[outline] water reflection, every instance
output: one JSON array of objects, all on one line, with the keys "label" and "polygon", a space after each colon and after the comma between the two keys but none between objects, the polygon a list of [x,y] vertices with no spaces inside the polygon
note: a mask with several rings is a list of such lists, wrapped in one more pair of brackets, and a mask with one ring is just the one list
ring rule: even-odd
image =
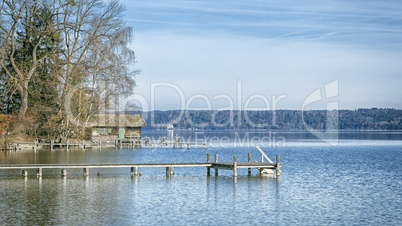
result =
[{"label": "water reflection", "polygon": [[[83,177],[82,170],[69,170],[66,178],[60,178],[60,170],[45,169],[42,177],[36,177],[34,170],[29,170],[28,178],[21,178],[21,170],[2,170],[0,181],[0,225],[37,224],[41,225],[56,224],[149,224],[153,225],[186,224],[236,224],[265,225],[270,223],[287,225],[305,223],[324,225],[331,224],[358,224],[369,222],[376,225],[390,224],[397,225],[402,221],[400,211],[402,192],[399,188],[401,184],[401,146],[391,144],[329,147],[325,146],[311,146],[304,143],[297,146],[289,146],[283,149],[266,149],[268,156],[282,155],[284,173],[279,177],[261,177],[254,169],[250,176],[246,170],[239,170],[239,175],[235,181],[232,171],[221,170],[218,176],[206,176],[205,168],[175,168],[176,175],[166,177],[164,168],[144,168],[144,177],[130,177],[128,169],[98,170],[103,176],[96,176],[96,170],[89,177]],[[206,150],[197,148],[185,151],[170,149],[157,149],[152,151],[145,149],[93,150],[45,151],[0,152],[2,164],[21,163],[84,163],[171,162],[194,162],[205,160]],[[235,154],[246,161],[248,152],[255,156],[260,156],[254,147],[208,148],[208,153],[217,153],[222,161],[231,160]]]}]

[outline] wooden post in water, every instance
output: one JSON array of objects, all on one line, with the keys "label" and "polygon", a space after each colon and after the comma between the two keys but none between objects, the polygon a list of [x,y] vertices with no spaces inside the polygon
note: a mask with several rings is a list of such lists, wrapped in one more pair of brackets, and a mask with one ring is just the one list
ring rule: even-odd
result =
[{"label": "wooden post in water", "polygon": [[90,176],[89,175],[89,168],[84,168],[83,171],[83,175],[86,177]]},{"label": "wooden post in water", "polygon": [[234,177],[237,177],[237,157],[238,156],[234,155],[233,160],[233,167]]},{"label": "wooden post in water", "polygon": [[206,150],[208,145],[206,139],[205,142],[204,146],[205,144],[205,148]]},{"label": "wooden post in water", "polygon": [[278,155],[276,155],[276,175],[277,177],[280,176],[280,171],[281,173],[280,168],[280,156]]},{"label": "wooden post in water", "polygon": [[28,173],[27,170],[22,170],[22,176],[24,177],[28,177]]},{"label": "wooden post in water", "polygon": [[169,167],[166,167],[166,176],[169,177]]},{"label": "wooden post in water", "polygon": [[66,147],[68,151],[69,148],[69,140],[66,141]]},{"label": "wooden post in water", "polygon": [[131,167],[131,177],[135,176],[134,175],[134,167]]},{"label": "wooden post in water", "polygon": [[38,168],[37,171],[37,177],[42,177],[42,168]]},{"label": "wooden post in water", "polygon": [[50,145],[51,151],[53,151],[53,150],[54,146],[53,148],[54,142],[54,140],[51,140]]},{"label": "wooden post in water", "polygon": [[[218,163],[218,154],[215,154],[215,163]],[[218,170],[219,169],[215,168],[215,176],[218,176]]]},{"label": "wooden post in water", "polygon": [[37,143],[38,141],[36,138],[34,141],[34,151],[36,152],[38,145]]},{"label": "wooden post in water", "polygon": [[169,167],[170,171],[170,175],[174,175],[173,166]]},{"label": "wooden post in water", "polygon": [[135,167],[135,176],[138,176],[138,167]]},{"label": "wooden post in water", "polygon": [[62,177],[66,177],[67,175],[66,169],[62,169],[61,171],[61,175]]},{"label": "wooden post in water", "polygon": [[190,140],[188,140],[187,147],[187,149],[190,149]]},{"label": "wooden post in water", "polygon": [[[207,156],[207,162],[210,163],[210,153],[208,153]],[[210,176],[210,167],[207,167],[207,176]]]},{"label": "wooden post in water", "polygon": [[[248,153],[248,162],[251,162],[251,153]],[[251,168],[248,168],[248,174],[250,177],[251,173]]]}]

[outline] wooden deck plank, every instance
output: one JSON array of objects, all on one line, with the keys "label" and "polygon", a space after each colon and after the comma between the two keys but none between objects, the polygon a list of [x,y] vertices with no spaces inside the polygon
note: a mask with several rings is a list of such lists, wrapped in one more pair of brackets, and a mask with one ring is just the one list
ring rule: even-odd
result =
[{"label": "wooden deck plank", "polygon": [[[194,162],[192,163],[120,163],[116,164],[112,163],[107,163],[85,164],[4,164],[0,165],[0,169],[23,169],[46,168],[56,168],[54,169],[63,168],[114,168],[137,167],[201,167],[222,168],[233,168],[233,162],[221,162],[217,163],[203,162]],[[254,168],[274,168],[275,164],[268,163],[254,162],[237,162],[237,168],[247,168],[249,167]]]},{"label": "wooden deck plank", "polygon": [[28,169],[45,168],[49,169],[54,168],[54,169],[65,168],[115,168],[138,167],[206,167],[211,166],[211,163],[123,163],[117,164],[105,163],[103,164],[6,164],[0,165],[0,169]]}]

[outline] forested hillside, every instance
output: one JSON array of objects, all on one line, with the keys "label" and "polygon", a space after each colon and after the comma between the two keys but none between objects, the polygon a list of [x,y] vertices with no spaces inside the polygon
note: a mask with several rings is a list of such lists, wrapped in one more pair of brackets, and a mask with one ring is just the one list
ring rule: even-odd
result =
[{"label": "forested hillside", "polygon": [[176,129],[194,129],[217,130],[242,129],[268,129],[291,130],[306,130],[306,125],[314,129],[320,130],[337,128],[341,130],[402,130],[402,110],[392,109],[381,109],[373,108],[371,109],[343,110],[329,112],[322,110],[302,111],[296,110],[258,111],[182,111],[178,110],[162,111],[143,112],[143,115],[146,120],[149,129],[165,129],[167,124],[173,124]]}]

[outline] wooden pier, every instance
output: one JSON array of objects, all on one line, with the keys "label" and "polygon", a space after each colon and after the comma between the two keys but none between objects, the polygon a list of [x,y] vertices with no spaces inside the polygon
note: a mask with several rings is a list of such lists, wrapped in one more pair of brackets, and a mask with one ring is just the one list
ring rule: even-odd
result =
[{"label": "wooden pier", "polygon": [[[67,169],[83,169],[83,176],[89,176],[90,169],[115,168],[130,168],[131,176],[136,176],[141,175],[138,170],[139,168],[152,167],[165,167],[167,177],[174,174],[173,168],[178,167],[207,167],[207,176],[210,176],[210,170],[212,167],[215,171],[215,176],[218,176],[218,169],[227,170],[232,170],[234,178],[238,176],[238,169],[244,168],[248,168],[248,174],[251,175],[251,169],[254,168],[259,170],[261,174],[266,173],[266,170],[276,170],[276,176],[279,176],[281,172],[280,169],[281,167],[279,155],[276,156],[276,163],[251,161],[251,153],[248,154],[248,162],[237,162],[237,155],[233,156],[233,161],[229,162],[218,162],[218,155],[215,153],[215,161],[211,162],[210,154],[208,153],[206,162],[180,163],[121,163],[117,164],[113,163],[95,164],[4,164],[0,165],[0,169],[7,169],[22,170],[22,176],[27,178],[28,174],[27,169],[36,169],[38,178],[43,176],[43,169],[61,169],[61,174],[64,178],[67,174]],[[262,158],[268,158],[264,153]]]},{"label": "wooden pier", "polygon": [[174,140],[169,140],[163,137],[158,140],[153,140],[146,138],[141,140],[137,139],[118,139],[111,141],[100,141],[96,140],[90,141],[70,141],[62,142],[58,143],[53,140],[49,142],[39,142],[37,139],[33,142],[17,142],[13,145],[4,150],[13,150],[15,151],[25,149],[31,149],[35,150],[46,148],[50,149],[52,151],[56,148],[64,148],[68,149],[73,148],[83,149],[92,148],[125,148],[151,147],[161,147],[170,148],[168,147],[177,148],[187,148],[201,146],[206,149],[208,147],[208,143],[205,141],[201,143],[191,143],[190,140],[186,142],[181,141],[181,138],[177,138]]},{"label": "wooden pier", "polygon": [[180,137],[179,137],[175,139],[170,139],[170,140],[165,137],[160,138],[162,139],[156,140],[152,140],[148,137],[144,138],[146,139],[141,140],[142,147],[143,146],[149,146],[151,149],[153,145],[154,146],[160,146],[167,147],[180,148],[187,147],[187,149],[190,149],[191,146],[204,146],[205,150],[208,146],[207,140],[201,143],[194,142],[192,144],[189,139],[187,142],[183,142]]}]

